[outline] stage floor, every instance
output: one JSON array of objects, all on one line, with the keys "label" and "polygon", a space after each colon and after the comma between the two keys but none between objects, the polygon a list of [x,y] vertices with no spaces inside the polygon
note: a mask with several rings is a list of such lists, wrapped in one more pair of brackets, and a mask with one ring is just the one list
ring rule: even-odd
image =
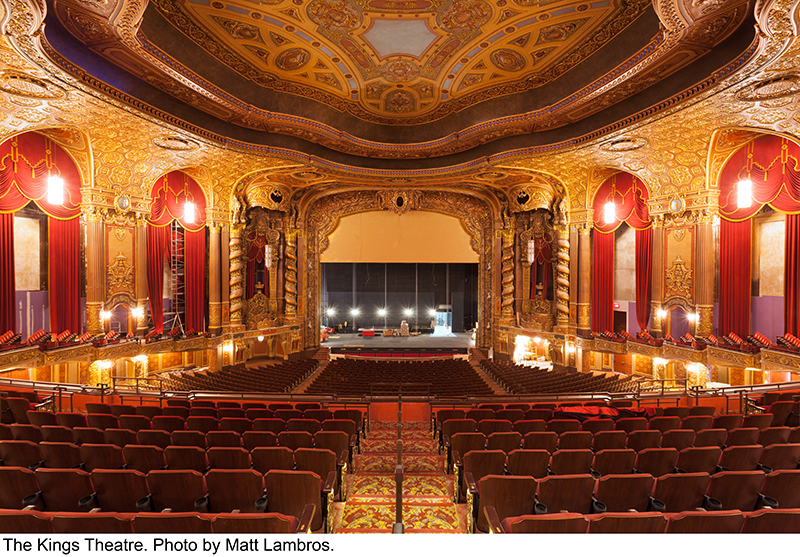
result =
[{"label": "stage floor", "polygon": [[332,334],[327,341],[322,343],[322,347],[339,348],[363,348],[376,349],[380,348],[397,349],[437,349],[444,348],[449,349],[460,348],[464,349],[475,346],[471,332],[467,333],[456,333],[452,336],[447,337],[425,334],[413,337],[362,337],[355,334]]}]

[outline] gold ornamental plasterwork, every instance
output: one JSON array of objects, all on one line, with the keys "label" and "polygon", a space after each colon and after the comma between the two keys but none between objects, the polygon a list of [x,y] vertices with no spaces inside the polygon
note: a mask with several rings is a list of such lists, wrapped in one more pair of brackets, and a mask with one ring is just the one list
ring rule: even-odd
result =
[{"label": "gold ornamental plasterwork", "polygon": [[666,280],[665,289],[665,298],[668,299],[677,297],[688,300],[692,299],[693,273],[692,269],[687,268],[684,261],[678,256],[672,263],[671,268],[666,271],[665,276]]}]

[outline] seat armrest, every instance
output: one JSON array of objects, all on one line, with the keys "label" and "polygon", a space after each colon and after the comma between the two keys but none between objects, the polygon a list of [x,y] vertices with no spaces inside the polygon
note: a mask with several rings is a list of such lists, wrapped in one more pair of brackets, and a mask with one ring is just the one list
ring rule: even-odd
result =
[{"label": "seat armrest", "polygon": [[453,449],[452,454],[452,461],[453,467],[463,468],[463,461],[459,451]]},{"label": "seat armrest", "polygon": [[484,509],[484,514],[489,525],[489,533],[505,533],[498,515],[495,508],[492,506],[485,506]]},{"label": "seat armrest", "polygon": [[467,490],[474,496],[478,494],[478,490],[477,483],[475,482],[473,474],[470,472],[464,472],[464,480]]},{"label": "seat armrest", "polygon": [[306,504],[300,517],[297,532],[303,534],[307,533],[311,533],[311,525],[314,515],[316,511],[316,505],[310,503]]},{"label": "seat armrest", "polygon": [[337,464],[339,466],[347,466],[349,458],[349,452],[348,450],[344,450],[339,456]]}]

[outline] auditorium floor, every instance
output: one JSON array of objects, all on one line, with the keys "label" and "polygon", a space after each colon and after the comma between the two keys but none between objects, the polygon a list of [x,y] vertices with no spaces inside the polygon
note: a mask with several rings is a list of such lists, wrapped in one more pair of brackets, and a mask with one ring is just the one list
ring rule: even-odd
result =
[{"label": "auditorium floor", "polygon": [[[464,533],[466,524],[464,505],[455,505],[452,501],[452,476],[444,475],[444,457],[438,454],[437,443],[432,437],[429,422],[405,422],[402,429],[404,478],[403,487],[403,522],[407,533]],[[338,533],[389,533],[395,520],[395,474],[397,433],[396,422],[371,422],[367,437],[362,440],[362,454],[355,456],[355,474],[348,474],[348,498],[346,502],[335,504],[334,531]]]},{"label": "auditorium floor", "polygon": [[342,347],[355,348],[390,348],[407,349],[411,348],[422,349],[451,348],[468,348],[476,345],[472,338],[472,333],[455,333],[452,337],[421,335],[413,337],[384,337],[380,336],[372,337],[362,337],[355,334],[332,334],[329,339],[321,344],[325,347],[338,348]]}]

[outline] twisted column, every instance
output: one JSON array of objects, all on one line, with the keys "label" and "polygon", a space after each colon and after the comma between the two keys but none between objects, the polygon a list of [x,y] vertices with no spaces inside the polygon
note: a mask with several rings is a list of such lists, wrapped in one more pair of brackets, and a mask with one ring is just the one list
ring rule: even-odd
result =
[{"label": "twisted column", "polygon": [[511,318],[514,314],[513,310],[514,298],[514,238],[515,234],[514,230],[503,230],[501,233],[502,244],[501,265],[502,284],[501,315],[504,318]]},{"label": "twisted column", "polygon": [[557,238],[557,248],[556,279],[555,277],[556,289],[555,295],[556,303],[556,322],[560,325],[567,325],[569,321],[569,310],[570,296],[569,289],[570,279],[569,275],[570,271],[570,255],[569,230],[568,226],[561,226],[556,228]]},{"label": "twisted column", "polygon": [[285,281],[284,285],[285,297],[285,316],[295,316],[297,312],[297,283],[298,279],[297,248],[297,230],[290,230],[285,234],[286,240],[286,247],[284,255],[285,259]]},{"label": "twisted column", "polygon": [[229,271],[230,287],[230,321],[231,325],[242,325],[243,298],[243,262],[242,239],[243,226],[239,224],[235,224],[231,226],[230,235]]}]

